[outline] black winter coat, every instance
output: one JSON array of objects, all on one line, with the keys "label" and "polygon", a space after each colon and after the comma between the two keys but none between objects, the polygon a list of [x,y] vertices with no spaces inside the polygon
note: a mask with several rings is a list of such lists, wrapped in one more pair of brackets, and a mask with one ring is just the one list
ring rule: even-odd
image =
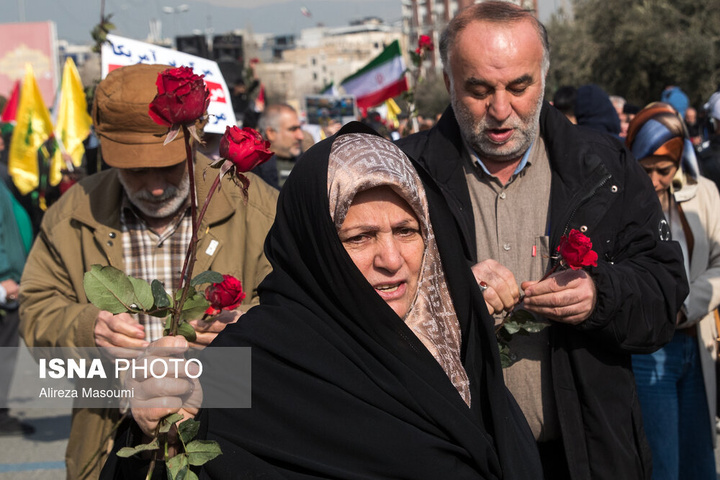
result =
[{"label": "black winter coat", "polygon": [[[555,323],[549,328],[553,382],[566,454],[572,479],[649,479],[651,474],[651,454],[644,434],[630,358],[631,354],[653,352],[669,341],[674,332],[676,314],[688,292],[681,251],[677,243],[669,240],[669,230],[649,179],[626,148],[612,137],[572,125],[559,111],[544,103],[540,119],[540,133],[545,142],[552,171],[551,199],[549,208],[551,252],[555,250],[562,235],[575,227],[589,236],[599,257],[598,266],[590,269],[599,296],[592,316],[577,327]],[[463,168],[461,135],[452,108],[448,108],[434,129],[401,139],[397,143],[408,155],[418,160],[438,183],[464,236],[466,257],[473,263],[484,257],[476,251],[474,222],[471,202]]]},{"label": "black winter coat", "polygon": [[720,191],[720,134],[716,134],[709,139],[708,146],[698,153],[697,158],[699,165],[701,175],[712,180]]}]

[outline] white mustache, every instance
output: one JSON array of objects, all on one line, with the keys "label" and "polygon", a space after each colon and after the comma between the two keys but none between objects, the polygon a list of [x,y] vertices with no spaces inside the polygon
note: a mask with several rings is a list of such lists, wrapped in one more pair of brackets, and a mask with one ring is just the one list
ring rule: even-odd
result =
[{"label": "white mustache", "polygon": [[168,200],[172,199],[176,197],[178,193],[178,188],[174,187],[169,187],[160,195],[154,195],[147,191],[141,191],[137,192],[132,196],[137,200],[152,203],[162,203]]}]

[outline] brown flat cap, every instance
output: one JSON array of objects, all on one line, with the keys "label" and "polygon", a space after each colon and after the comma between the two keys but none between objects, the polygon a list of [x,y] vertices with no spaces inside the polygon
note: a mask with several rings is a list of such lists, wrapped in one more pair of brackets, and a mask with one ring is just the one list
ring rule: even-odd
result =
[{"label": "brown flat cap", "polygon": [[97,85],[92,112],[96,132],[100,140],[102,157],[109,166],[120,168],[154,168],[175,165],[185,160],[186,156],[182,130],[174,141],[163,146],[166,137],[167,127],[156,124],[148,114],[149,105],[157,93],[156,81],[159,73],[171,67],[167,65],[154,65],[138,64],[119,68],[111,72]]}]

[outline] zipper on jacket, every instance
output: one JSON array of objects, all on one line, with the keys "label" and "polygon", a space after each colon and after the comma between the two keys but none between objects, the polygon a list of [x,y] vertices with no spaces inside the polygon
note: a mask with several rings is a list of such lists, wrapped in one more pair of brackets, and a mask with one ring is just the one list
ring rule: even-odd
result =
[{"label": "zipper on jacket", "polygon": [[608,173],[599,180],[589,192],[588,194],[583,197],[580,201],[576,203],[567,220],[561,235],[566,235],[568,231],[571,222],[578,209],[587,201],[595,195],[600,188],[612,178],[612,174]]}]

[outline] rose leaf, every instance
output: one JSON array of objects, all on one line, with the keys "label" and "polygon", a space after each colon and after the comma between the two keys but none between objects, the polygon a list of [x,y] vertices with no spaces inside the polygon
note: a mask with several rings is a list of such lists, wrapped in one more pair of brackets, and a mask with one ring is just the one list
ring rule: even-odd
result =
[{"label": "rose leaf", "polygon": [[178,329],[177,333],[185,337],[188,342],[193,342],[198,338],[194,329],[188,322],[183,322],[178,325]]},{"label": "rose leaf", "polygon": [[220,447],[216,442],[205,440],[195,440],[186,445],[186,450],[190,464],[196,466],[202,465],[222,454]]},{"label": "rose leaf", "polygon": [[147,311],[153,308],[154,298],[151,286],[144,280],[129,276],[128,277],[133,287],[135,298],[135,303],[138,310]]},{"label": "rose leaf", "polygon": [[217,272],[211,271],[206,271],[199,274],[192,279],[190,283],[191,286],[195,286],[207,283],[221,283],[224,279],[223,275]]},{"label": "rose leaf", "polygon": [[125,273],[118,269],[111,266],[92,265],[90,270],[84,274],[83,284],[87,298],[92,304],[101,309],[116,314],[129,311],[136,300],[133,285]]},{"label": "rose leaf", "polygon": [[184,445],[189,444],[192,439],[197,435],[201,423],[193,419],[189,419],[178,425],[178,432],[181,440]]},{"label": "rose leaf", "polygon": [[157,450],[160,448],[158,438],[154,438],[150,443],[138,445],[134,447],[125,447],[121,449],[117,452],[117,456],[124,458],[127,458],[144,451],[148,451]]}]

